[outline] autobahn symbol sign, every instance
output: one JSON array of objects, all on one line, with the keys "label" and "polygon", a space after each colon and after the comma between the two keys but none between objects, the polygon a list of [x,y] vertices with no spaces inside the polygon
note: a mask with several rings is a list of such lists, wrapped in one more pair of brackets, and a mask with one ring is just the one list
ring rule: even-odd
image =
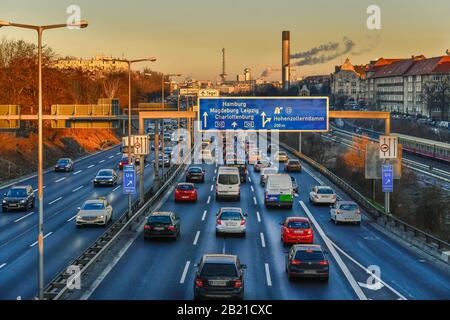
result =
[{"label": "autobahn symbol sign", "polygon": [[390,136],[381,136],[379,137],[380,155],[380,159],[393,159],[397,158],[398,137]]},{"label": "autobahn symbol sign", "polygon": [[135,170],[133,165],[126,165],[125,167],[124,165],[123,178],[123,194],[134,194],[136,193],[136,189],[135,184],[136,186],[135,175]]},{"label": "autobahn symbol sign", "polygon": [[394,179],[393,172],[393,166],[391,165],[383,165],[382,170],[382,192],[393,192],[393,180]]},{"label": "autobahn symbol sign", "polygon": [[328,122],[329,104],[328,97],[199,97],[198,102],[199,110],[198,115],[199,131],[214,131],[237,130],[251,131],[264,130],[277,130],[281,132],[323,132],[328,131]]}]

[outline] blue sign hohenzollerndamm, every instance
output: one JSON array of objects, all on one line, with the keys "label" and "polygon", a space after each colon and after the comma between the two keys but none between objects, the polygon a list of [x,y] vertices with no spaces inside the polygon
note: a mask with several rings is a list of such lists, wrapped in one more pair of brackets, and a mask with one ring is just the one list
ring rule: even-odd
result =
[{"label": "blue sign hohenzollerndamm", "polygon": [[225,97],[199,97],[199,131],[205,131],[210,130],[214,131],[229,130],[271,130],[303,132],[313,131],[317,132],[322,131],[328,131],[328,97],[260,97],[247,97],[243,98]]}]

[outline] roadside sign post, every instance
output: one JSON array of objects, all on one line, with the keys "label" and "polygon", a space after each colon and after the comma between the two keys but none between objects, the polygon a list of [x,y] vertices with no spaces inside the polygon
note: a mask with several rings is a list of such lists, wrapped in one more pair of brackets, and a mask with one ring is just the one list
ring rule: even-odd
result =
[{"label": "roadside sign post", "polygon": [[389,196],[392,191],[393,193],[393,182],[394,178],[393,171],[393,166],[389,164],[389,160],[387,160],[385,165],[383,165],[382,170],[382,190],[385,194],[385,213],[388,214],[390,213],[390,200]]},{"label": "roadside sign post", "polygon": [[140,204],[142,205],[145,201],[144,197],[145,195],[144,188],[145,188],[144,184],[145,164],[145,159],[149,152],[149,139],[148,135],[131,135],[131,143],[133,147],[133,155],[138,156],[139,158],[139,170],[140,180],[139,184],[140,196]]},{"label": "roadside sign post", "polygon": [[[127,194],[129,203],[131,203],[131,195],[135,194],[136,193],[136,189],[135,184],[136,184],[135,177],[136,179],[134,165],[126,165],[125,167],[124,165],[123,178],[123,194]],[[129,219],[131,215],[131,206],[129,206],[129,209],[127,213],[127,219]]]}]

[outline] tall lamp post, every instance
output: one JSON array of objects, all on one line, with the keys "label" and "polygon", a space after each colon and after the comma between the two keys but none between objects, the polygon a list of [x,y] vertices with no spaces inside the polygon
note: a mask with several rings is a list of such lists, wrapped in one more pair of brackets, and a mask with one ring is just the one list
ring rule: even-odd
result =
[{"label": "tall lamp post", "polygon": [[[128,158],[128,165],[132,164],[131,153],[131,105],[132,101],[131,96],[132,95],[131,90],[131,65],[135,63],[144,62],[155,62],[157,58],[153,57],[148,58],[131,60],[125,59],[114,59],[104,58],[102,60],[119,62],[126,63],[128,67],[128,127],[128,146],[127,150]],[[140,183],[143,187],[144,169],[144,162],[142,156],[140,159]],[[132,200],[131,198],[131,194],[128,194],[128,202],[127,221],[131,215],[131,204]],[[141,193],[141,199],[143,196]]]},{"label": "tall lamp post", "polygon": [[0,27],[14,27],[34,30],[37,31],[38,37],[38,200],[39,204],[38,223],[38,255],[39,253],[38,262],[38,298],[43,300],[44,278],[44,240],[43,236],[44,230],[43,207],[43,130],[42,115],[43,111],[42,102],[42,35],[45,30],[71,27],[86,28],[88,24],[87,20],[83,20],[73,23],[59,24],[39,26],[35,25],[22,24],[4,21],[0,21]]}]

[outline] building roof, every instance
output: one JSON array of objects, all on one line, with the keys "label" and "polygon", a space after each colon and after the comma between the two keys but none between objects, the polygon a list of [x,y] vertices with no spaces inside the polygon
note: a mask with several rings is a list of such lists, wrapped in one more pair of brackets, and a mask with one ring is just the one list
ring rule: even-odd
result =
[{"label": "building roof", "polygon": [[376,63],[371,66],[374,73],[370,78],[376,78],[398,76],[412,76],[417,75],[440,74],[446,74],[450,73],[450,56],[441,56],[426,59],[422,54],[418,56],[413,56],[408,59],[388,59],[380,58]]},{"label": "building roof", "polygon": [[346,58],[345,62],[340,66],[336,66],[336,72],[343,71],[348,71],[356,73],[360,77],[364,78],[365,76],[366,71],[370,69],[369,68],[370,66],[368,64],[364,65],[354,65],[351,63],[349,58]]}]

